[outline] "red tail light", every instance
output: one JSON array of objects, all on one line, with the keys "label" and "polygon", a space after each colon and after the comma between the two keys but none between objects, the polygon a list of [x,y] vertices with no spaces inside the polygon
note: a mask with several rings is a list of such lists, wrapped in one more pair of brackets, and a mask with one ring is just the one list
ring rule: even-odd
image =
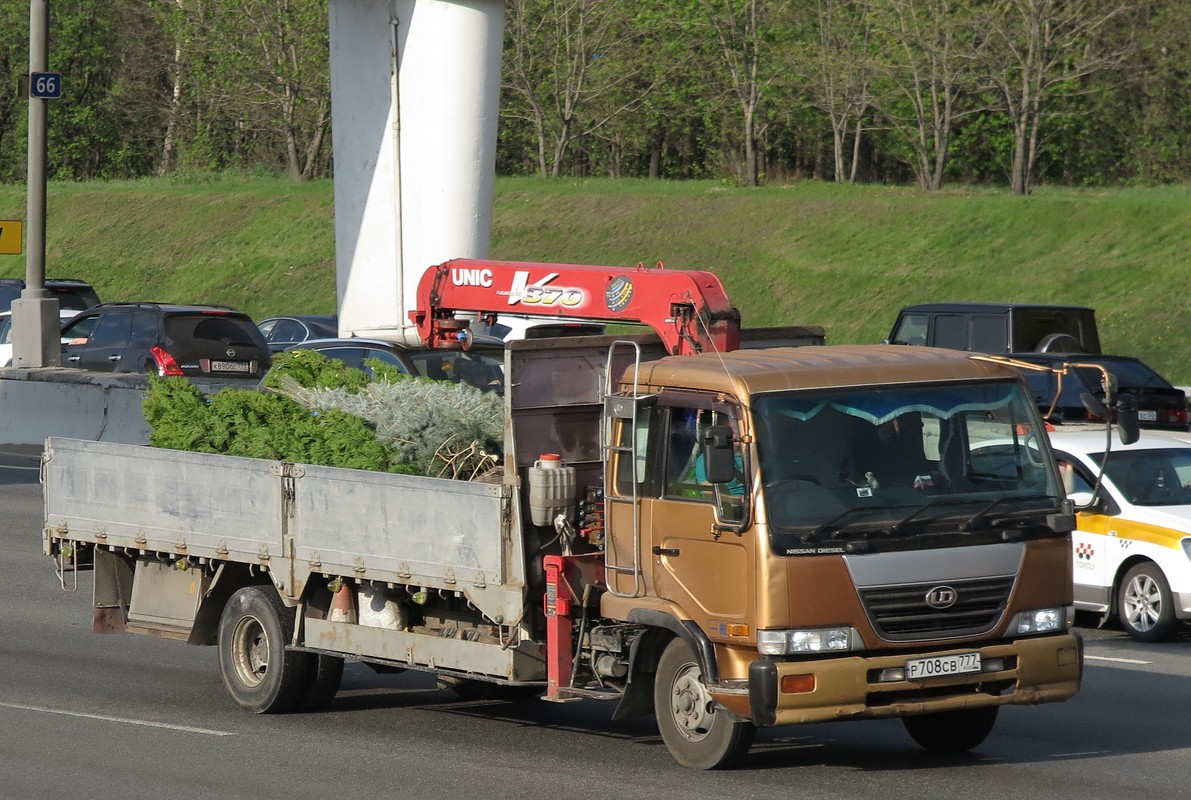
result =
[{"label": "red tail light", "polygon": [[156,363],[159,376],[183,376],[184,374],[182,370],[172,355],[162,348],[158,346],[151,347],[151,353]]},{"label": "red tail light", "polygon": [[1163,419],[1164,423],[1173,425],[1184,426],[1188,423],[1188,413],[1186,409],[1168,409],[1163,412]]}]

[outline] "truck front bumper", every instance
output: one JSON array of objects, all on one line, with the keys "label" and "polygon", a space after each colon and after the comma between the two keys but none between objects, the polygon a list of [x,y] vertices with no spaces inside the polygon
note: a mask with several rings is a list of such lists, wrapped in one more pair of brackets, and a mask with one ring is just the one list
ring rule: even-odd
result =
[{"label": "truck front bumper", "polygon": [[[1083,643],[1078,634],[1029,638],[986,646],[954,647],[932,651],[874,656],[849,656],[827,659],[785,661],[764,657],[750,664],[747,691],[711,691],[718,702],[730,711],[761,726],[793,724],[846,719],[884,718],[1006,704],[1035,704],[1065,700],[1077,693],[1082,675]],[[906,659],[980,652],[983,672],[925,679],[905,680]]]}]

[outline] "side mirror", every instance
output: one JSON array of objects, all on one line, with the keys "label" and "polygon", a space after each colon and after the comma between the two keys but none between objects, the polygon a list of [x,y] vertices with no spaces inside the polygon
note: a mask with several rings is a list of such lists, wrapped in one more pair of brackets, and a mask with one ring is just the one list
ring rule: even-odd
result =
[{"label": "side mirror", "polygon": [[1116,406],[1116,421],[1118,429],[1118,435],[1122,444],[1129,445],[1139,440],[1140,433],[1136,398],[1131,393],[1123,393],[1118,396]]},{"label": "side mirror", "polygon": [[703,439],[704,463],[707,481],[714,484],[723,484],[731,482],[735,476],[735,460],[732,444],[732,432],[728,426],[712,426],[707,429]]},{"label": "side mirror", "polygon": [[1066,496],[1072,501],[1076,511],[1092,511],[1096,509],[1093,506],[1094,494],[1089,491],[1072,492]]}]

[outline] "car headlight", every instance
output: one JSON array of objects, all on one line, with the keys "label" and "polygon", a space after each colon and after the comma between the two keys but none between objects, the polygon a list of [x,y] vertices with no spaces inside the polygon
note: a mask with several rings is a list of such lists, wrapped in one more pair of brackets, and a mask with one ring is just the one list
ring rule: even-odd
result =
[{"label": "car headlight", "polygon": [[1018,635],[1040,634],[1067,631],[1074,622],[1074,606],[1069,606],[1039,609],[1018,613],[1014,629]]},{"label": "car headlight", "polygon": [[1183,538],[1180,543],[1183,550],[1188,559],[1191,559],[1191,538]]},{"label": "car headlight", "polygon": [[835,628],[807,629],[799,630],[760,630],[757,635],[759,653],[766,655],[782,655],[827,652],[845,652],[861,646],[859,635],[850,627]]}]

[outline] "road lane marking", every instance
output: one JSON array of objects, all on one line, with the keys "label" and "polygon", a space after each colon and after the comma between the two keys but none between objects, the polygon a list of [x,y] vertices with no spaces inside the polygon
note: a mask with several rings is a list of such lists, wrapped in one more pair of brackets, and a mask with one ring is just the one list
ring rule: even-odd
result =
[{"label": "road lane marking", "polygon": [[1123,658],[1088,655],[1084,655],[1085,660],[1090,660],[1137,665],[1149,665],[1154,662],[1151,661]]},{"label": "road lane marking", "polygon": [[0,707],[88,719],[184,732],[215,736],[235,736],[236,732],[221,731],[177,724],[161,723],[144,720],[95,714],[6,702],[0,702]]}]

